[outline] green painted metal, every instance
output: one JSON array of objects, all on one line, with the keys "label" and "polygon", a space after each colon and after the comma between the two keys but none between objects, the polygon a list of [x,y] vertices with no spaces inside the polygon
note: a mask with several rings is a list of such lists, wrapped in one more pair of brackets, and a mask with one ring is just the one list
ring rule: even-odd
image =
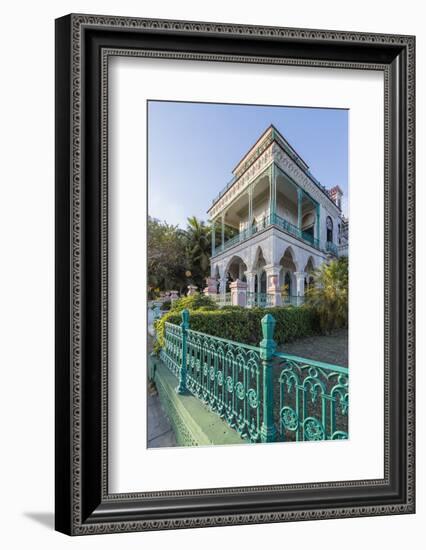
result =
[{"label": "green painted metal", "polygon": [[181,394],[185,394],[187,391],[187,339],[188,331],[190,326],[189,321],[189,313],[188,309],[184,309],[181,314],[182,321],[181,324],[181,335],[182,339],[181,356],[181,367],[179,370],[179,384],[176,389],[177,393]]},{"label": "green painted metal", "polygon": [[336,256],[338,255],[338,248],[336,244],[332,242],[328,242],[327,240],[326,245],[326,251]]},{"label": "green painted metal", "polygon": [[278,380],[279,384],[279,439],[283,441],[292,440],[308,440],[347,439],[348,411],[349,406],[348,397],[348,386],[349,376],[347,368],[282,353],[275,353],[275,368],[281,369]]},{"label": "green painted metal", "polygon": [[157,360],[156,366],[152,369],[155,373],[155,382],[160,398],[162,406],[172,426],[178,446],[195,446],[241,444],[251,443],[241,438],[235,430],[225,424],[219,416],[211,412],[195,397],[189,393],[182,395],[177,394],[175,390],[176,378],[166,367],[162,362]]},{"label": "green painted metal", "polygon": [[189,330],[187,343],[188,355],[188,372],[187,385],[190,392],[201,400],[211,411],[215,412],[222,418],[244,438],[256,443],[260,439],[260,426],[261,418],[260,353],[258,348],[215,337],[195,331]]},{"label": "green painted metal", "polygon": [[272,307],[273,304],[272,295],[268,294],[269,293],[255,292],[247,291],[246,296],[246,302],[247,306],[252,307]]},{"label": "green painted metal", "polygon": [[223,243],[221,247],[216,247],[214,255],[216,255],[236,245],[249,239],[253,235],[273,225],[291,235],[308,243],[316,249],[320,249],[319,239],[314,237],[309,233],[303,231],[296,226],[275,213],[271,213],[270,215],[266,216],[255,224],[240,232],[237,235]]},{"label": "green painted metal", "polygon": [[253,442],[269,442],[273,441],[343,439],[348,438],[348,369],[341,366],[329,364],[276,351],[276,344],[274,340],[275,320],[272,314],[265,315],[261,321],[263,338],[257,347],[209,335],[190,329],[189,311],[183,310],[181,326],[165,323],[165,345],[159,354],[164,364],[179,379],[178,394],[187,390],[196,397],[212,412],[217,414],[244,439]]},{"label": "green painted metal", "polygon": [[213,220],[212,224],[212,228],[211,233],[212,231],[211,240],[211,255],[214,256],[216,251],[215,236],[216,238],[215,231],[216,233],[215,225],[215,221]]},{"label": "green painted metal", "polygon": [[217,294],[210,294],[209,297],[218,304],[219,307],[223,307],[228,305],[232,305],[232,302],[231,293],[227,293],[221,294],[223,293],[219,293]]},{"label": "green painted metal", "polygon": [[298,186],[297,191],[298,211],[298,228],[301,232],[302,228],[302,207],[303,193],[302,191]]},{"label": "green painted metal", "polygon": [[169,323],[165,323],[164,346],[160,352],[160,357],[163,362],[169,369],[172,372],[177,376],[179,376],[179,372],[181,368],[183,343],[182,332],[182,328],[181,326]]},{"label": "green painted metal", "polygon": [[316,203],[316,232],[315,236],[319,243],[320,233],[320,207],[319,203]]},{"label": "green painted metal", "polygon": [[276,344],[273,338],[276,322],[274,318],[270,313],[263,317],[261,322],[263,338],[260,344],[260,356],[262,361],[263,381],[263,420],[261,428],[261,439],[264,443],[274,441],[276,432],[274,423],[273,382],[273,365],[272,361],[276,347]]},{"label": "green painted metal", "polygon": [[282,302],[284,306],[291,305],[297,307],[302,306],[305,302],[305,297],[303,296],[287,296],[283,297]]},{"label": "green painted metal", "polygon": [[275,165],[274,161],[271,165],[270,170],[270,213],[273,217],[274,216],[276,212],[276,174]]}]

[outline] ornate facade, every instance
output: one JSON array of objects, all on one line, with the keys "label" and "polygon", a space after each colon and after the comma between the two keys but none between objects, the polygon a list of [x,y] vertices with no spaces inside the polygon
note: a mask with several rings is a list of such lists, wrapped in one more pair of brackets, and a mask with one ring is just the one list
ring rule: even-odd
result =
[{"label": "ornate facade", "polygon": [[[318,182],[310,172],[308,166],[275,127],[271,125],[241,160],[233,171],[234,177],[214,200],[208,212],[213,226],[211,274],[205,293],[224,295],[232,288],[237,296],[237,303],[244,305],[255,305],[266,299],[269,305],[281,305],[283,298],[295,302],[304,296],[305,288],[313,281],[309,274],[323,262],[332,257],[347,253],[348,222],[341,213],[342,191],[338,186],[328,190]],[[246,298],[241,302],[238,297],[239,290],[246,292]],[[234,236],[225,239],[231,230]]]}]

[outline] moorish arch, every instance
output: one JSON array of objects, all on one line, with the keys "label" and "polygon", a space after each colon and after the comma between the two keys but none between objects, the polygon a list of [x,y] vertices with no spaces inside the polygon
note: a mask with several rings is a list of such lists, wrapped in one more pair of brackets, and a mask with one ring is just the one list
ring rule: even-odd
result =
[{"label": "moorish arch", "polygon": [[307,261],[305,266],[304,271],[306,273],[304,282],[305,294],[314,284],[314,276],[313,276],[315,269],[315,261],[312,255],[310,255]]},{"label": "moorish arch", "polygon": [[245,282],[246,278],[245,272],[247,271],[247,264],[241,256],[237,255],[233,255],[227,264],[225,270],[225,274],[227,278],[227,283],[229,286],[229,283],[237,280],[238,279]]},{"label": "moorish arch", "polygon": [[307,273],[312,273],[315,269],[316,268],[315,261],[314,257],[311,255],[310,254],[307,260],[303,271]]},{"label": "moorish arch", "polygon": [[254,276],[252,283],[251,282],[249,291],[253,291],[256,293],[262,293],[266,294],[267,288],[267,280],[265,268],[267,261],[264,255],[262,247],[258,246],[256,250],[253,262],[251,271]]},{"label": "moorish arch", "polygon": [[295,273],[298,269],[298,264],[294,250],[291,246],[287,246],[281,258],[279,263],[280,267],[279,284],[288,296],[294,295],[296,286]]},{"label": "moorish arch", "polygon": [[254,254],[253,256],[253,251],[252,249],[251,268],[250,270],[255,272],[256,271],[269,263],[269,258],[266,254],[266,252],[265,248],[260,245],[258,245],[254,250]]}]

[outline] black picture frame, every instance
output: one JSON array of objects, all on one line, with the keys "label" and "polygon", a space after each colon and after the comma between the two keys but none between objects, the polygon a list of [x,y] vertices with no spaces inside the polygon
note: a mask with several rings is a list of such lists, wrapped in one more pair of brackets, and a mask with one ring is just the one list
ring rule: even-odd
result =
[{"label": "black picture frame", "polygon": [[[414,513],[414,306],[415,38],[411,36],[271,27],[72,14],[56,20],[56,428],[56,530],[75,535],[318,519]],[[181,58],[274,63],[352,69],[372,69],[383,71],[385,84],[385,197],[385,382],[384,479],[372,480],[200,490],[121,494],[109,494],[107,475],[107,403],[108,398],[107,361],[107,168],[105,144],[108,112],[106,80],[108,55],[132,55],[138,51],[149,57]]]}]

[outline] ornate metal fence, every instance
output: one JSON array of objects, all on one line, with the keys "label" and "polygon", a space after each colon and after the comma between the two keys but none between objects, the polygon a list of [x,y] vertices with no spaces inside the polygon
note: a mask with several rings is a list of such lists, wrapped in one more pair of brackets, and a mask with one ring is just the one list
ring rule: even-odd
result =
[{"label": "ornate metal fence", "polygon": [[255,442],[260,440],[261,417],[260,413],[261,401],[260,356],[258,348],[207,335],[193,330],[188,330],[186,342],[187,348],[187,389],[198,398],[212,411],[218,414],[243,437]]},{"label": "ornate metal fence", "polygon": [[348,411],[348,369],[341,367],[294,356],[283,353],[274,353],[275,367],[278,371],[277,384],[279,391],[279,439],[283,441],[290,440],[308,440],[347,439]]},{"label": "ornate metal fence", "polygon": [[209,294],[209,297],[219,305],[219,307],[227,306],[228,305],[232,305],[231,293],[229,292],[224,294],[220,293],[216,294]]},{"label": "ornate metal fence", "polygon": [[183,331],[181,326],[166,322],[165,325],[164,346],[160,352],[160,357],[165,365],[178,377],[181,369],[182,361],[183,339]]},{"label": "ornate metal fence", "polygon": [[348,435],[348,369],[341,367],[277,352],[274,339],[275,319],[271,314],[265,315],[261,321],[263,338],[257,347],[216,337],[190,329],[189,311],[183,310],[181,326],[165,323],[165,343],[160,353],[161,361],[179,378],[178,393],[191,393],[222,418],[244,438],[257,442],[346,439]]},{"label": "ornate metal fence", "polygon": [[273,304],[272,295],[267,293],[253,292],[247,291],[246,295],[247,297],[247,306],[252,307],[272,307]]}]

